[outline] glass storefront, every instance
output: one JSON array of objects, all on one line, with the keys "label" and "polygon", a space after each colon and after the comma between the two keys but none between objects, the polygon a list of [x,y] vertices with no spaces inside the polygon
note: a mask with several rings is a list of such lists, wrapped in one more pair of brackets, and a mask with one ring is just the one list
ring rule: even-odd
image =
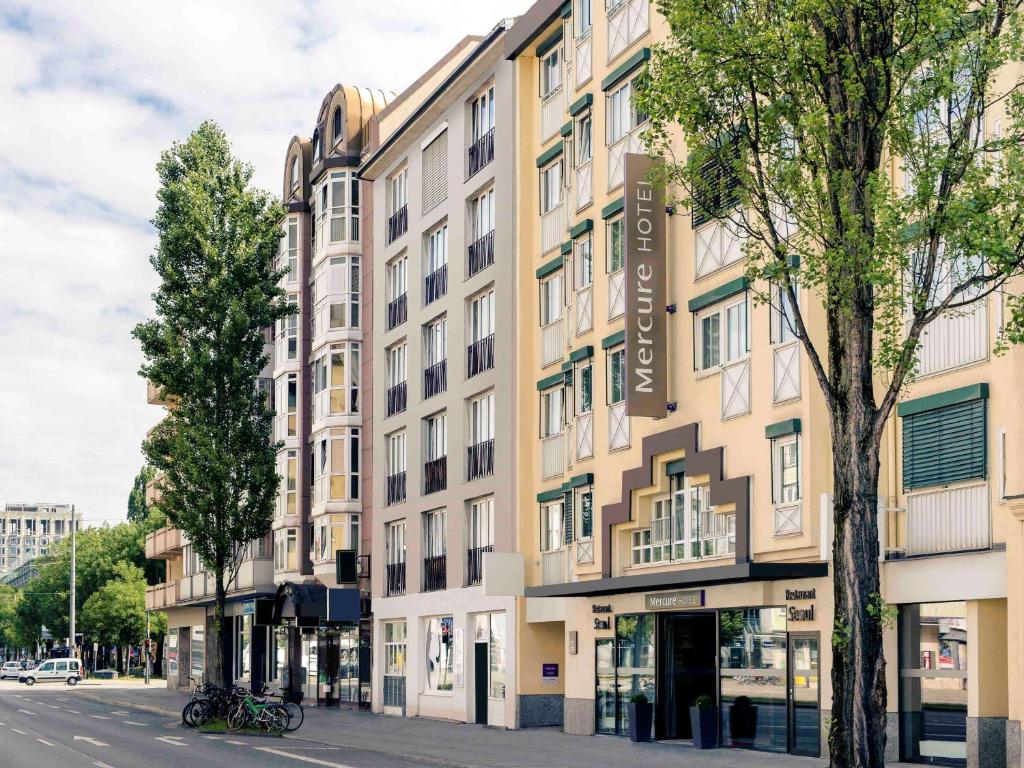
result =
[{"label": "glass storefront", "polygon": [[190,648],[191,666],[191,676],[196,679],[197,684],[204,682],[205,668],[205,626],[195,626],[191,628],[191,644]]},{"label": "glass storefront", "polygon": [[629,734],[628,703],[633,695],[643,693],[650,702],[655,701],[655,616],[651,614],[628,614],[615,617],[615,640],[598,640],[597,650],[598,654],[596,690],[597,700],[596,728],[599,733]]},{"label": "glass storefront", "polygon": [[406,700],[406,652],[407,626],[404,620],[385,622],[384,627],[384,679],[383,702],[386,711],[390,709],[400,709],[404,711]]},{"label": "glass storefront", "polygon": [[905,761],[950,766],[966,766],[968,657],[966,602],[902,605],[899,612],[900,716],[900,758]]}]

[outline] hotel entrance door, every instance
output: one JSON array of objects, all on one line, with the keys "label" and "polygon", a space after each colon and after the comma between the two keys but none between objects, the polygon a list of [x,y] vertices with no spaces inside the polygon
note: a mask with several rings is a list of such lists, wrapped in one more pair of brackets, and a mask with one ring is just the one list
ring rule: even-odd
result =
[{"label": "hotel entrance door", "polygon": [[689,709],[698,696],[705,695],[716,701],[718,680],[717,665],[718,642],[717,637],[717,619],[715,613],[695,612],[691,613],[658,615],[657,632],[657,683],[655,709],[655,735],[657,739],[692,739]]}]

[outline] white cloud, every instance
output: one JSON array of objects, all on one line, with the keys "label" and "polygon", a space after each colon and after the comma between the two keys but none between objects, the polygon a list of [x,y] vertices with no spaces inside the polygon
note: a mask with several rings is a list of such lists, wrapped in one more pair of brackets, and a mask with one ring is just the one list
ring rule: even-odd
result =
[{"label": "white cloud", "polygon": [[87,519],[122,518],[131,481],[142,461],[139,445],[147,430],[160,418],[160,409],[145,404],[145,385],[136,374],[142,358],[130,329],[151,312],[150,295],[157,281],[147,261],[155,240],[147,221],[153,212],[158,153],[208,117],[218,121],[232,139],[237,154],[254,165],[258,185],[277,192],[286,145],[293,134],[308,135],[325,92],[338,82],[399,92],[466,34],[485,34],[502,18],[524,12],[531,0],[384,0],[371,4],[350,2],[165,2],[9,0],[0,9],[0,113],[5,117],[0,139],[0,501],[75,501]]}]

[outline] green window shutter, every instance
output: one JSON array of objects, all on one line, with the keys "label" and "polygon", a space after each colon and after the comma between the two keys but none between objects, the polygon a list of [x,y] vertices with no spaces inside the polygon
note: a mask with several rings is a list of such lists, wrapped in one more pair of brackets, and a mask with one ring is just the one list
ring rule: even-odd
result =
[{"label": "green window shutter", "polygon": [[738,156],[738,144],[727,144],[721,148],[702,164],[699,173],[700,183],[694,191],[691,212],[693,229],[699,227],[739,203],[739,180],[734,165]]},{"label": "green window shutter", "polygon": [[574,518],[572,506],[573,500],[573,495],[571,490],[564,493],[563,512],[563,525],[564,541],[567,546],[574,541],[574,529],[573,531]]},{"label": "green window shutter", "polygon": [[942,485],[986,476],[986,399],[978,399],[924,411],[903,417],[903,486],[905,490]]}]

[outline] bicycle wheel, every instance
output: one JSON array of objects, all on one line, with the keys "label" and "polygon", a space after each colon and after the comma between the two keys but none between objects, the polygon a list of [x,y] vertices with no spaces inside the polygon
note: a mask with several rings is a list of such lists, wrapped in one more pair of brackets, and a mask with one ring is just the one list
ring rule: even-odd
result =
[{"label": "bicycle wheel", "polygon": [[192,726],[191,717],[192,711],[196,703],[195,701],[189,701],[182,710],[181,718],[184,725],[190,727]]},{"label": "bicycle wheel", "polygon": [[247,713],[243,704],[240,703],[238,707],[230,711],[227,717],[227,728],[232,731],[237,731],[244,727],[248,718]]},{"label": "bicycle wheel", "polygon": [[289,724],[289,717],[288,712],[285,708],[278,705],[271,705],[266,708],[264,716],[265,717],[264,726],[269,734],[277,736],[281,736],[288,728]]},{"label": "bicycle wheel", "polygon": [[204,700],[201,700],[194,703],[190,715],[191,725],[194,727],[201,727],[210,720],[212,715],[210,703]]},{"label": "bicycle wheel", "polygon": [[304,712],[300,704],[292,702],[287,702],[284,706],[289,716],[289,720],[287,729],[290,733],[296,730],[302,725],[304,718]]}]

